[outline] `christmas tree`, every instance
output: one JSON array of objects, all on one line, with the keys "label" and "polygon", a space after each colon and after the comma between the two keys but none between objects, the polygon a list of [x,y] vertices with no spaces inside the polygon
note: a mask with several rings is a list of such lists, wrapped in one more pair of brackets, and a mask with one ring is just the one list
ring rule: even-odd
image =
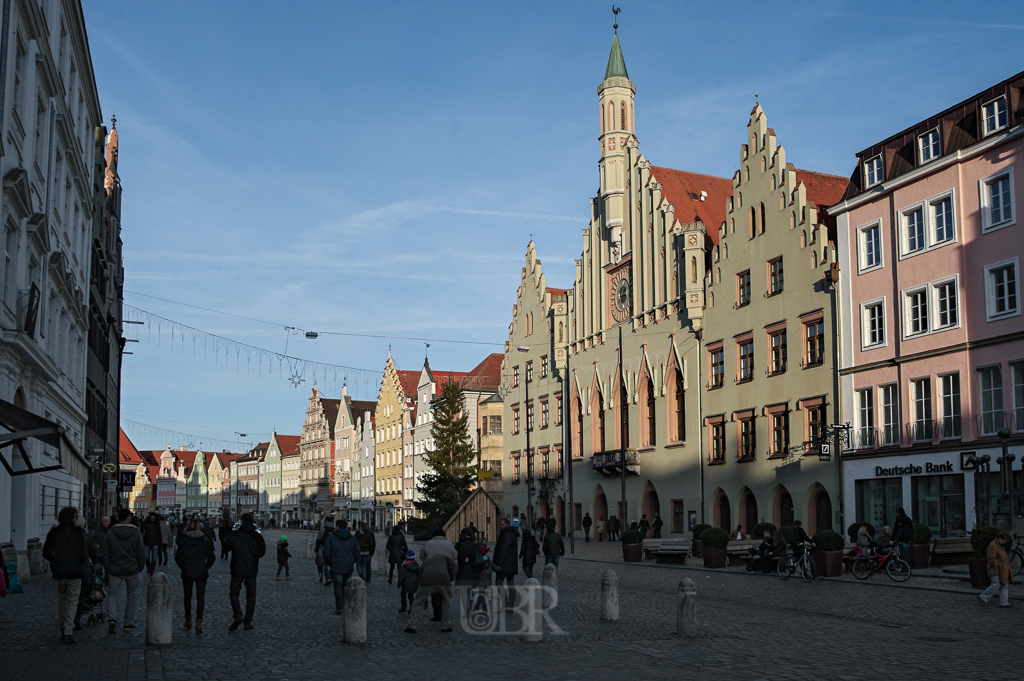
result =
[{"label": "christmas tree", "polygon": [[431,430],[433,449],[424,453],[423,458],[430,471],[422,476],[417,488],[422,499],[414,504],[428,518],[446,522],[457,511],[468,496],[470,487],[476,475],[475,461],[477,454],[474,450],[468,427],[468,417],[464,409],[464,395],[459,383],[450,378],[443,383],[441,393],[434,398],[431,404],[434,414],[434,418]]}]

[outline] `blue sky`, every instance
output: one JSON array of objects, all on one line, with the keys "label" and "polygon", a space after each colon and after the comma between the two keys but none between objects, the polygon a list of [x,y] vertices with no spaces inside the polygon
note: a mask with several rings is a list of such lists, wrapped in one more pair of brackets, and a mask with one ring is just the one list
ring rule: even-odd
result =
[{"label": "blue sky", "polygon": [[[177,322],[278,353],[285,349],[286,325],[310,330],[465,340],[496,345],[433,343],[429,351],[434,369],[468,370],[505,340],[527,242],[534,237],[550,286],[568,287],[598,177],[597,94],[613,36],[608,2],[317,3],[221,2],[130,3],[84,0],[84,11],[104,116],[116,113],[120,135],[126,303]],[[654,164],[724,176],[733,173],[756,92],[791,162],[801,168],[849,176],[856,152],[1023,69],[1024,23],[1016,3],[985,2],[972,23],[948,19],[963,15],[961,3],[721,3],[623,2],[619,34],[629,73],[637,88],[636,125],[641,150]],[[122,420],[139,448],[160,448],[186,440],[137,423],[195,435],[209,450],[301,428],[312,374],[297,389],[285,378],[218,360],[191,345],[171,347],[167,327],[135,327],[123,373]],[[313,341],[296,334],[287,339],[289,356],[380,371],[390,347],[399,368],[419,369],[425,352],[423,342],[323,335]],[[374,398],[377,386],[355,372],[347,372],[357,398]],[[272,322],[266,324],[145,297],[152,296]],[[329,396],[338,396],[343,378],[330,375],[319,383]]]}]

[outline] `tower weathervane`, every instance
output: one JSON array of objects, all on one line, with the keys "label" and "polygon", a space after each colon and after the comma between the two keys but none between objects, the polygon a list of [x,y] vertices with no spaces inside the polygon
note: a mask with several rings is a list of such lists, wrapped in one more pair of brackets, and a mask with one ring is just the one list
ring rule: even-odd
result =
[{"label": "tower weathervane", "polygon": [[621,7],[615,7],[613,3],[612,9],[614,17],[614,21],[613,28],[617,34],[618,23],[617,25],[617,16],[621,11]]}]

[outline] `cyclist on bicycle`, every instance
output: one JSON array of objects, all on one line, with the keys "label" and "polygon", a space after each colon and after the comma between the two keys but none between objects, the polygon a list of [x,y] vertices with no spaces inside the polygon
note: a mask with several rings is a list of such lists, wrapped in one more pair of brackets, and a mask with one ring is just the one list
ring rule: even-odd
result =
[{"label": "cyclist on bicycle", "polygon": [[[802,558],[805,547],[814,548],[815,545],[812,543],[810,538],[802,528],[802,522],[794,519],[792,528],[789,535],[789,542],[793,550],[793,556],[794,562],[799,562]],[[822,579],[822,577],[816,573],[816,567],[814,561],[810,561],[810,565],[815,579]]]}]

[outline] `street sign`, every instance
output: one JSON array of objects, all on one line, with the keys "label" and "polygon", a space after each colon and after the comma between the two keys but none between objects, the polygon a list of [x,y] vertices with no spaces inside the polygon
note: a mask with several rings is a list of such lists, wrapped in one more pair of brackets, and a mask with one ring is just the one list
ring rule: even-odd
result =
[{"label": "street sign", "polygon": [[820,446],[819,461],[830,461],[831,457],[830,450],[830,444],[822,443]]},{"label": "street sign", "polygon": [[107,488],[108,492],[112,492],[116,491],[117,485],[117,481],[113,479],[107,479]]},{"label": "street sign", "polygon": [[107,463],[102,465],[102,471],[106,473],[113,473],[117,471],[117,466],[112,463]]},{"label": "street sign", "polygon": [[135,479],[136,475],[135,471],[119,471],[119,478],[118,478],[120,486],[125,487],[133,487],[135,483]]}]

